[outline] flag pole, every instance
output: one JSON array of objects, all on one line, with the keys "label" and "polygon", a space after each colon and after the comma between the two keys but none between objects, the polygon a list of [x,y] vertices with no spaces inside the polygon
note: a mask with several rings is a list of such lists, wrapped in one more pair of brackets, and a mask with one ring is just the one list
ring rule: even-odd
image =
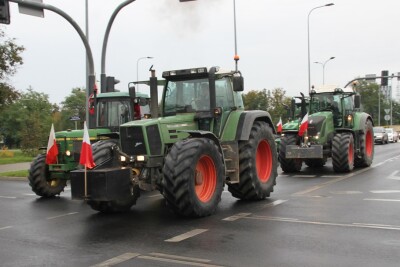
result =
[{"label": "flag pole", "polygon": [[86,200],[87,198],[87,168],[85,164],[84,179],[84,194],[85,194],[84,196]]}]

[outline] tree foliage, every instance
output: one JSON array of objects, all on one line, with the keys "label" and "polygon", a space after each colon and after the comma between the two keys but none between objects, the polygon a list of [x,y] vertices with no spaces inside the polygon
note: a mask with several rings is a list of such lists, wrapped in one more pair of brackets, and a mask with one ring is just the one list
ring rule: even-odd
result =
[{"label": "tree foliage", "polygon": [[247,93],[242,95],[243,97],[244,105],[246,110],[263,110],[269,112],[272,118],[274,123],[277,124],[281,116],[283,121],[287,118],[287,112],[284,107],[284,105],[290,105],[290,98],[285,96],[285,91],[281,88],[276,88],[272,90],[263,89],[262,91],[252,90]]},{"label": "tree foliage", "polygon": [[83,122],[86,114],[86,94],[84,88],[74,88],[69,96],[66,97],[65,100],[61,103],[62,107],[61,111],[60,122],[57,128],[65,130],[68,129],[75,129],[74,122],[69,119],[73,116],[79,116],[81,119],[80,124],[78,128],[83,128]]},{"label": "tree foliage", "polygon": [[2,29],[0,29],[0,111],[5,107],[3,106],[10,104],[20,96],[20,93],[8,82],[9,78],[15,74],[19,66],[23,64],[23,60],[20,54],[24,51],[24,47],[16,44],[15,39],[11,39],[7,37]]}]

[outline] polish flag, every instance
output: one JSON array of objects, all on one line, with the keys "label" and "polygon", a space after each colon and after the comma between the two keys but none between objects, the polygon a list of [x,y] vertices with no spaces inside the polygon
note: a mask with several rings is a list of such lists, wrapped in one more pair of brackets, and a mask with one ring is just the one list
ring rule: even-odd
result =
[{"label": "polish flag", "polygon": [[308,111],[307,113],[303,118],[301,122],[301,123],[298,134],[300,136],[302,136],[307,129],[308,127]]},{"label": "polish flag", "polygon": [[54,129],[54,125],[52,124],[48,142],[46,156],[46,164],[52,164],[57,163],[58,148],[56,142],[55,132]]},{"label": "polish flag", "polygon": [[92,149],[89,136],[88,130],[86,124],[86,120],[84,123],[84,133],[82,145],[81,149],[80,160],[79,162],[80,164],[85,166],[85,170],[87,168],[91,169],[91,168],[95,167],[95,164],[93,160]]},{"label": "polish flag", "polygon": [[282,121],[280,116],[280,119],[277,125],[277,132],[280,133],[282,132]]}]

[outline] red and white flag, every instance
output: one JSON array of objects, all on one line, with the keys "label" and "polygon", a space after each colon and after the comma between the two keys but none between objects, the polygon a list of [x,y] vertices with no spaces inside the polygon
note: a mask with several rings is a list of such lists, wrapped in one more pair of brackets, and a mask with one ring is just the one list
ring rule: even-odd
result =
[{"label": "red and white flag", "polygon": [[56,142],[55,132],[54,130],[54,126],[52,123],[47,147],[46,158],[46,164],[52,164],[57,163],[58,149]]},{"label": "red and white flag", "polygon": [[280,119],[277,125],[277,132],[280,133],[282,132],[282,121],[280,116]]},{"label": "red and white flag", "polygon": [[80,159],[79,163],[84,166],[91,169],[91,168],[95,167],[95,164],[93,160],[92,148],[91,146],[90,139],[88,131],[86,124],[86,120],[84,123],[84,133],[82,145],[81,150]]},{"label": "red and white flag", "polygon": [[308,127],[308,111],[307,113],[303,118],[301,122],[298,134],[300,136],[302,136],[307,129]]}]

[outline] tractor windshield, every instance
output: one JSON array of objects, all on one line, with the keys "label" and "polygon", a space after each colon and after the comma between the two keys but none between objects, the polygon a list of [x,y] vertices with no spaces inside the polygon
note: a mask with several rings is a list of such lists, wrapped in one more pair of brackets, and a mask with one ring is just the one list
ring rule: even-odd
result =
[{"label": "tractor windshield", "polygon": [[331,93],[323,93],[319,94],[314,94],[311,99],[310,106],[311,110],[310,114],[322,111],[335,111],[341,113],[341,102],[340,95],[336,95]]},{"label": "tractor windshield", "polygon": [[[165,91],[163,107],[164,107],[164,116],[170,116],[179,113],[191,113],[199,111],[210,111],[210,91],[208,78],[201,78],[203,79],[198,79],[178,81],[168,81]],[[235,107],[235,103],[230,80],[231,79],[225,77],[215,81],[216,95],[216,105],[226,110],[228,110]]]},{"label": "tractor windshield", "polygon": [[97,107],[98,115],[98,127],[117,127],[122,124],[127,122],[133,120],[131,102],[129,99],[103,99],[98,102],[98,109]]}]

